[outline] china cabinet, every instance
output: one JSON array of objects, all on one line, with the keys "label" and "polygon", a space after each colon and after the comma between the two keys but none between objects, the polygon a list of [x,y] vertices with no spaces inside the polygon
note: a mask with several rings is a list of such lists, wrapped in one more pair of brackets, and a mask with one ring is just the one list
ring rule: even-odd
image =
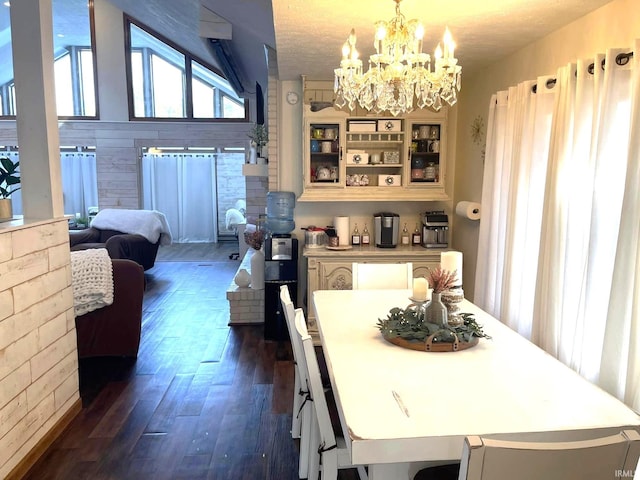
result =
[{"label": "china cabinet", "polygon": [[352,117],[345,113],[328,108],[316,113],[305,108],[303,134],[303,160],[304,190],[298,201],[415,201],[448,200],[445,184],[447,156],[446,151],[446,124],[447,112],[415,112],[402,118],[382,117]]},{"label": "china cabinet", "polygon": [[[304,248],[303,255],[307,261],[307,297],[311,298],[315,290],[347,290],[352,289],[352,263],[400,263],[413,262],[413,277],[427,277],[429,269],[437,268],[440,264],[441,249],[426,249],[420,246],[399,246],[393,249],[379,248],[372,246],[360,246],[345,250],[336,251],[322,248]],[[317,329],[315,323],[315,313],[311,310],[306,313],[311,335],[317,335]]]}]

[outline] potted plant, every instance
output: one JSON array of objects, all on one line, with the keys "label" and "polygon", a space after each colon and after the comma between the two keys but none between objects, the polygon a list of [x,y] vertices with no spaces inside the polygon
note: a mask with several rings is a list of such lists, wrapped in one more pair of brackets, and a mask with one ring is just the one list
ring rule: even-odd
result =
[{"label": "potted plant", "polygon": [[247,136],[251,139],[252,147],[255,147],[258,157],[265,158],[263,150],[268,142],[268,132],[266,126],[262,124],[254,124],[250,132]]},{"label": "potted plant", "polygon": [[0,221],[11,219],[13,216],[11,199],[9,198],[11,194],[20,189],[20,175],[18,170],[19,162],[14,162],[6,157],[0,157]]}]

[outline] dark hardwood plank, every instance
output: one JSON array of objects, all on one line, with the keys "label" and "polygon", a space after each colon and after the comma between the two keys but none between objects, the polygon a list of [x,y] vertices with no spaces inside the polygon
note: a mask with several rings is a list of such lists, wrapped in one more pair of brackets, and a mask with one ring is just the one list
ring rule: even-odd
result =
[{"label": "dark hardwood plank", "polygon": [[[228,305],[225,294],[240,261],[228,260],[228,246],[210,251],[211,256],[198,262],[160,261],[147,273],[141,345],[137,360],[113,358],[82,360],[80,372],[83,409],[25,478],[29,480],[55,479],[126,480],[166,479],[263,480],[297,480],[298,444],[290,436],[294,370],[289,342],[264,341],[262,325],[228,327]],[[339,478],[343,480],[357,479],[353,471],[340,471]],[[174,259],[179,259],[180,248],[171,251]],[[184,254],[193,256],[194,248]]]}]

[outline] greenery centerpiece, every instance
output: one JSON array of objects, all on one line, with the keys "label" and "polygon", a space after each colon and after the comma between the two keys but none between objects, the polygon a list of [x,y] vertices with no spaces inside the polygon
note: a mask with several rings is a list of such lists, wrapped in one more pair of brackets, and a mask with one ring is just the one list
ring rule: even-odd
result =
[{"label": "greenery centerpiece", "polygon": [[471,313],[460,313],[462,320],[459,324],[451,325],[446,321],[446,307],[444,317],[439,316],[434,322],[433,317],[429,315],[429,306],[443,292],[456,283],[456,272],[449,272],[438,267],[430,271],[427,279],[430,286],[433,290],[431,302],[424,307],[420,304],[413,303],[405,308],[395,307],[390,310],[386,318],[378,319],[377,326],[385,339],[397,345],[416,350],[433,351],[453,351],[465,349],[477,344],[480,338],[492,338],[483,331]]},{"label": "greenery centerpiece", "polygon": [[10,197],[12,194],[20,189],[20,175],[18,170],[19,164],[18,160],[14,163],[11,159],[5,157],[0,157],[0,220],[7,220],[13,217],[12,205]]}]

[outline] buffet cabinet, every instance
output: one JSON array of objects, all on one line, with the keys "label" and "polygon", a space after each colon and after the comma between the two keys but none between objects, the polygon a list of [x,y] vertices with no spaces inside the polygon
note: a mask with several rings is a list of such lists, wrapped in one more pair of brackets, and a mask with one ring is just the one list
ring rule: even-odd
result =
[{"label": "buffet cabinet", "polygon": [[303,192],[298,201],[368,201],[373,200],[410,201],[448,200],[445,186],[447,170],[446,139],[446,111],[437,113],[423,112],[400,118],[386,117],[352,117],[331,108],[318,112],[306,112],[304,116],[303,137]]},{"label": "buffet cabinet", "polygon": [[346,250],[330,250],[323,248],[305,248],[302,255],[306,258],[307,278],[307,317],[308,327],[311,335],[317,338],[317,329],[315,321],[315,313],[312,307],[312,294],[317,290],[339,290],[352,288],[352,263],[400,263],[413,262],[413,277],[426,277],[430,269],[434,269],[440,265],[441,249],[427,249],[420,246],[398,246],[394,248],[378,248],[370,245],[369,247],[356,247]]}]

